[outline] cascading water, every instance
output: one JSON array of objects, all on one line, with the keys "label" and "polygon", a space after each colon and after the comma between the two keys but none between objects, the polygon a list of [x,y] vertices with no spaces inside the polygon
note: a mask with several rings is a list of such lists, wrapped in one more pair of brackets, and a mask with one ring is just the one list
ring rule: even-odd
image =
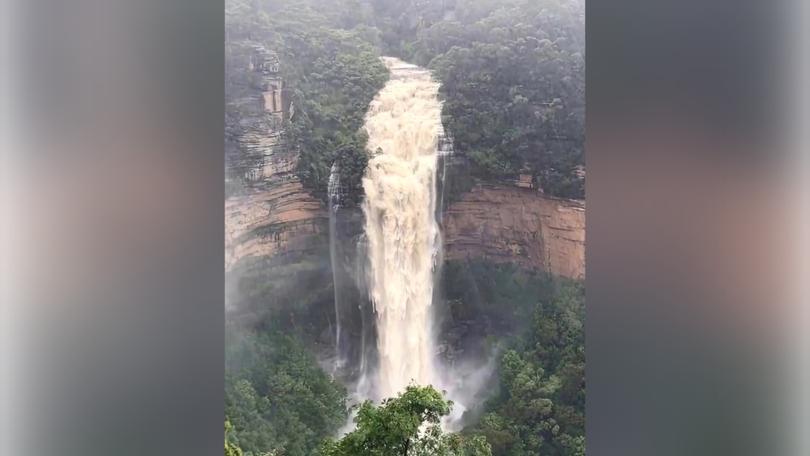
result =
[{"label": "cascading water", "polygon": [[384,60],[392,77],[371,103],[364,123],[368,136],[368,148],[372,153],[363,182],[365,197],[363,205],[368,263],[368,289],[376,317],[378,363],[374,384],[374,393],[377,399],[395,396],[411,383],[423,385],[439,383],[434,364],[436,353],[432,306],[434,286],[434,274],[440,254],[441,244],[436,216],[437,190],[438,139],[441,132],[441,104],[438,98],[439,85],[425,69],[386,56]]},{"label": "cascading water", "polygon": [[[366,290],[373,310],[367,308],[362,298],[336,295],[336,319],[345,323],[359,318],[360,334],[346,326],[336,331],[337,353],[353,353],[350,364],[360,363],[350,388],[349,404],[356,405],[367,399],[378,401],[396,396],[410,384],[431,385],[444,392],[454,404],[451,415],[445,417],[442,423],[446,430],[457,431],[463,427],[466,404],[481,403],[494,367],[491,356],[486,359],[456,359],[447,366],[439,357],[436,315],[433,302],[442,259],[440,221],[443,199],[444,177],[453,152],[451,139],[445,133],[441,123],[441,103],[438,98],[439,84],[431,78],[429,71],[394,58],[383,57],[391,78],[371,103],[365,119],[370,158],[363,181],[365,198],[362,204],[364,233],[356,238],[353,272],[355,290]],[[334,166],[330,178],[330,201],[339,184],[340,171]],[[353,431],[356,408],[337,436]],[[338,271],[335,249],[345,244],[332,236],[333,269]],[[366,349],[366,340],[376,340],[376,352]],[[330,215],[337,215],[337,206],[330,202]],[[358,309],[348,306],[349,302],[360,302]]]}]

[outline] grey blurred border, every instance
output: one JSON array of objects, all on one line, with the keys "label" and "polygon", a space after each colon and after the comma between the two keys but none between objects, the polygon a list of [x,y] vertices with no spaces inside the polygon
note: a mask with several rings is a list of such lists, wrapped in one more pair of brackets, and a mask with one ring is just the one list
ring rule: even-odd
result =
[{"label": "grey blurred border", "polygon": [[224,5],[222,0],[115,1],[8,1],[3,4],[5,32],[13,35],[13,56],[5,55],[4,111],[14,120],[5,149],[3,230],[4,298],[4,333],[2,455],[136,455],[221,454],[223,435],[224,336],[223,295],[223,141]]},{"label": "grey blurred border", "polygon": [[796,409],[801,403],[795,375],[796,327],[792,322],[800,302],[795,299],[797,257],[802,251],[795,218],[801,209],[792,170],[800,162],[790,146],[799,81],[795,79],[799,1],[589,1],[587,2],[587,207],[586,424],[588,455],[765,455],[798,454]]}]

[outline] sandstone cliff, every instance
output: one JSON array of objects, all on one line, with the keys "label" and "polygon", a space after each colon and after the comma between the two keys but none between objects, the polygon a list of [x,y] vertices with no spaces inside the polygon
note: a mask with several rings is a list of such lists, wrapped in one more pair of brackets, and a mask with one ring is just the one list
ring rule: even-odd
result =
[{"label": "sandstone cliff", "polygon": [[[585,278],[585,208],[582,202],[549,197],[528,189],[506,186],[478,185],[447,207],[442,220],[446,259],[455,260],[478,258],[496,262],[510,262],[529,268],[544,270],[568,278]],[[233,267],[239,260],[250,257],[274,256],[292,253],[303,253],[324,242],[328,234],[328,214],[322,203],[308,194],[295,177],[226,200],[226,269]]]},{"label": "sandstone cliff", "polygon": [[328,215],[321,202],[310,195],[296,179],[274,185],[262,190],[254,189],[247,194],[233,197],[226,200],[225,213],[225,266],[227,270],[233,267],[239,260],[250,257],[273,256],[290,253],[302,253],[323,242],[318,236],[328,236]]},{"label": "sandstone cliff", "polygon": [[[279,59],[272,52],[251,41],[230,44],[228,56],[232,75],[227,92],[227,182],[232,191],[225,204],[225,269],[230,272],[242,260],[272,260],[273,267],[299,263],[303,257],[322,257],[329,238],[329,214],[325,204],[306,191],[296,174],[297,154],[281,143],[283,121],[292,109],[285,96],[284,85],[278,74]],[[478,185],[445,208],[442,220],[446,259],[481,258],[496,262],[509,262],[571,278],[583,278],[585,273],[585,217],[584,203],[548,197],[532,189],[508,185]],[[448,141],[443,140],[442,152],[448,156]],[[348,212],[343,218],[350,221],[358,218]],[[346,208],[350,212],[360,216],[358,208]],[[323,268],[319,265],[310,265],[310,269]]]},{"label": "sandstone cliff", "polygon": [[328,238],[328,214],[323,204],[305,190],[295,172],[298,161],[297,153],[283,144],[283,123],[292,110],[280,72],[280,63],[275,53],[258,43],[248,40],[236,40],[228,44],[226,55],[229,64],[226,92],[226,183],[230,195],[225,200],[225,269],[230,270],[242,260],[275,258],[274,265],[295,262],[303,254],[319,252]]},{"label": "sandstone cliff", "polygon": [[585,278],[585,208],[582,202],[549,197],[530,189],[508,186],[478,185],[447,207],[442,220],[446,259],[482,258],[496,262],[511,262],[526,267],[548,271],[561,276],[572,278]]}]

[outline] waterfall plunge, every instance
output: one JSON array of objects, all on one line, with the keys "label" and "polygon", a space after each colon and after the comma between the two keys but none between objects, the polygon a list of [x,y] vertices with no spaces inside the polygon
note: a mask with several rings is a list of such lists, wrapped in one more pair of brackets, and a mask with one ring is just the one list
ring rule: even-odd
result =
[{"label": "waterfall plunge", "polygon": [[441,132],[441,104],[438,99],[438,85],[426,70],[387,56],[384,60],[392,77],[371,103],[364,123],[368,136],[368,148],[372,154],[363,182],[366,197],[363,206],[368,247],[368,286],[376,317],[378,361],[374,390],[377,399],[395,396],[411,383],[423,385],[438,383],[434,363],[436,353],[432,306],[435,268],[440,255],[441,243],[436,216],[436,175],[438,159],[438,139]]}]

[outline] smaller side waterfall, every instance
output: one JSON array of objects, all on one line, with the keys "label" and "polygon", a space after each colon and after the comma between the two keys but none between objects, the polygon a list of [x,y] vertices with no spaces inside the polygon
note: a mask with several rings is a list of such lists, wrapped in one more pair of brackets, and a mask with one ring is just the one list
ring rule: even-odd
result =
[{"label": "smaller side waterfall", "polygon": [[[436,218],[442,227],[445,200],[445,194],[447,179],[447,172],[448,162],[451,160],[454,153],[452,137],[446,133],[444,126],[439,124],[438,147],[438,167],[440,174],[436,184],[437,188],[438,199],[436,211]],[[439,258],[439,262],[440,266],[443,262],[443,258]],[[437,271],[437,278],[440,272]]]},{"label": "smaller side waterfall", "polygon": [[341,202],[340,179],[340,171],[337,162],[334,162],[331,168],[328,184],[329,226],[329,236],[330,256],[333,279],[335,314],[335,358],[334,371],[336,372],[344,367],[345,361],[345,357],[341,341],[341,297],[340,282],[338,278],[338,271],[341,266],[337,251],[337,213],[340,207]]}]

